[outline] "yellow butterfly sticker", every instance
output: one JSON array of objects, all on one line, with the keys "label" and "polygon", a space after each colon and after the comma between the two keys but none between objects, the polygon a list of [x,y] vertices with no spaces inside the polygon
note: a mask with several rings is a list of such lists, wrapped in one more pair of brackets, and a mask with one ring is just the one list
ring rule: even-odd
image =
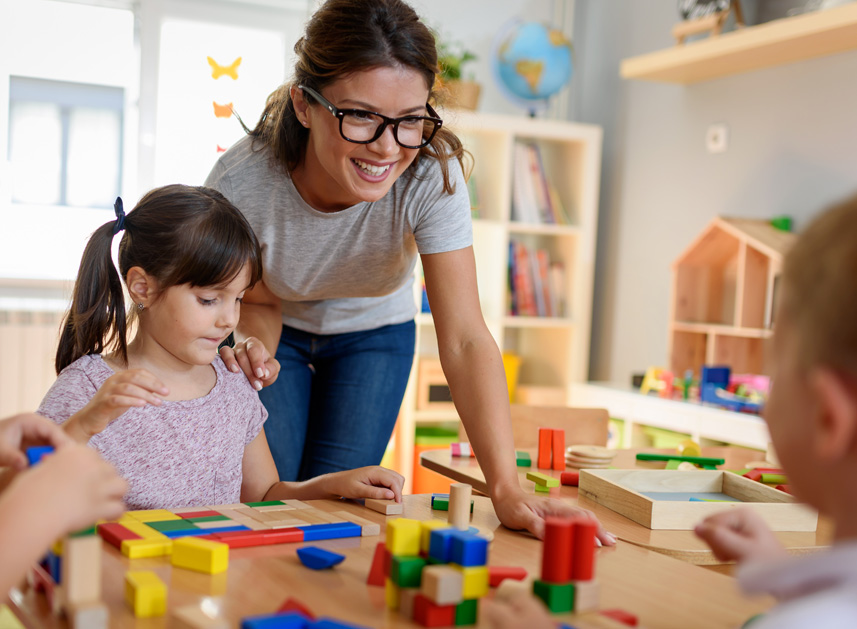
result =
[{"label": "yellow butterfly sticker", "polygon": [[234,62],[229,66],[223,66],[217,63],[210,55],[207,60],[212,69],[212,78],[216,80],[225,75],[230,77],[234,80],[238,79],[237,69],[243,59],[240,57],[236,58]]}]

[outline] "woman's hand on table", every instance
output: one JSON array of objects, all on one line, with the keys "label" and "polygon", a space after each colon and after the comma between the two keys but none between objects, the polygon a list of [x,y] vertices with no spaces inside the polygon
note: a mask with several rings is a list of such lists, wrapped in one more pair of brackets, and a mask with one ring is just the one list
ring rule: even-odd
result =
[{"label": "woman's hand on table", "polygon": [[[587,510],[553,498],[546,498],[526,494],[522,489],[513,489],[508,493],[496,492],[492,498],[495,511],[502,524],[508,528],[515,530],[526,529],[540,539],[544,538],[545,527],[544,518],[550,516],[578,518],[582,517],[597,520],[594,514]],[[599,522],[597,538],[602,545],[611,546],[616,545],[616,537],[605,530]]]},{"label": "woman's hand on table", "polygon": [[236,344],[234,348],[225,347],[220,348],[219,353],[226,367],[235,374],[243,371],[250,382],[257,391],[272,384],[277,378],[280,370],[280,363],[271,356],[268,350],[260,340],[254,337],[248,337],[247,339]]}]

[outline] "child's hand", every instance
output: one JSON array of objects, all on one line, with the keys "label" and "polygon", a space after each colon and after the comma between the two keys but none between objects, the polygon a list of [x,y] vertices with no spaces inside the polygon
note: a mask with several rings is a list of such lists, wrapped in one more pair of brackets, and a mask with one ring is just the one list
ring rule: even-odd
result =
[{"label": "child's hand", "polygon": [[27,447],[39,445],[50,445],[56,448],[62,445],[70,443],[70,439],[58,425],[43,417],[33,414],[21,414],[0,421],[0,466],[8,466],[18,471],[27,468],[28,462],[25,453]]},{"label": "child's hand", "polygon": [[734,561],[741,562],[753,560],[771,559],[783,556],[787,553],[762,518],[754,511],[748,508],[740,508],[719,513],[709,517],[695,527],[695,533],[710,546],[717,558],[722,561]]},{"label": "child's hand", "polygon": [[342,497],[355,499],[366,498],[395,500],[401,503],[404,477],[394,471],[378,466],[371,466],[346,471],[327,474],[318,478],[321,488],[327,493]]},{"label": "child's hand", "polygon": [[482,617],[487,620],[487,625],[493,629],[518,629],[522,627],[529,629],[555,629],[557,625],[550,615],[541,600],[530,594],[521,592],[505,600],[496,598],[492,599],[483,599],[482,608]]},{"label": "child's hand", "polygon": [[148,404],[159,406],[162,402],[161,396],[167,395],[170,391],[158,378],[145,369],[130,369],[118,373],[108,378],[89,402],[79,411],[68,420],[67,430],[84,442],[105,429],[109,423],[120,416],[130,408],[144,406]]},{"label": "child's hand", "polygon": [[236,344],[234,348],[225,346],[220,348],[219,353],[226,367],[235,373],[242,371],[257,391],[272,384],[277,378],[280,370],[280,363],[271,356],[265,345],[258,339],[254,337],[248,337],[247,339]]}]

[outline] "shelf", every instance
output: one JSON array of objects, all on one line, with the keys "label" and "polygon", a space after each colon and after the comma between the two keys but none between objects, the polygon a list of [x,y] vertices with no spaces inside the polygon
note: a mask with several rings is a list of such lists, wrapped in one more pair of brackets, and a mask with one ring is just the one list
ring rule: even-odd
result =
[{"label": "shelf", "polygon": [[569,328],[573,327],[573,320],[569,318],[545,317],[519,316],[506,316],[503,321],[503,325],[508,328]]},{"label": "shelf", "polygon": [[821,11],[781,19],[689,43],[623,60],[620,67],[620,75],[624,78],[683,84],[689,84],[857,49],[857,5],[853,3]]},{"label": "shelf", "polygon": [[417,325],[424,326],[429,326],[433,327],[434,325],[433,316],[429,313],[421,313],[417,313],[416,320]]},{"label": "shelf", "polygon": [[747,328],[735,327],[726,325],[676,321],[673,325],[675,331],[710,334],[741,337],[766,339],[773,335],[773,330],[767,329]]},{"label": "shelf", "polygon": [[543,224],[531,224],[516,222],[509,222],[509,234],[529,234],[553,236],[575,236],[581,234],[580,230],[577,226],[571,225]]}]

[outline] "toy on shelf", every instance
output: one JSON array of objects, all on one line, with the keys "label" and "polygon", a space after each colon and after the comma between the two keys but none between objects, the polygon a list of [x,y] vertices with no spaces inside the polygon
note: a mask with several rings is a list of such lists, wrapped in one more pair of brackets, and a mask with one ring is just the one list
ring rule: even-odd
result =
[{"label": "toy on shelf", "polygon": [[671,371],[657,367],[649,367],[641,382],[640,393],[647,394],[654,391],[662,398],[714,405],[738,412],[761,413],[770,388],[770,378],[764,375],[754,374],[732,374],[730,367],[703,365],[700,380],[695,380],[693,371],[686,369],[683,378],[676,378]]}]

